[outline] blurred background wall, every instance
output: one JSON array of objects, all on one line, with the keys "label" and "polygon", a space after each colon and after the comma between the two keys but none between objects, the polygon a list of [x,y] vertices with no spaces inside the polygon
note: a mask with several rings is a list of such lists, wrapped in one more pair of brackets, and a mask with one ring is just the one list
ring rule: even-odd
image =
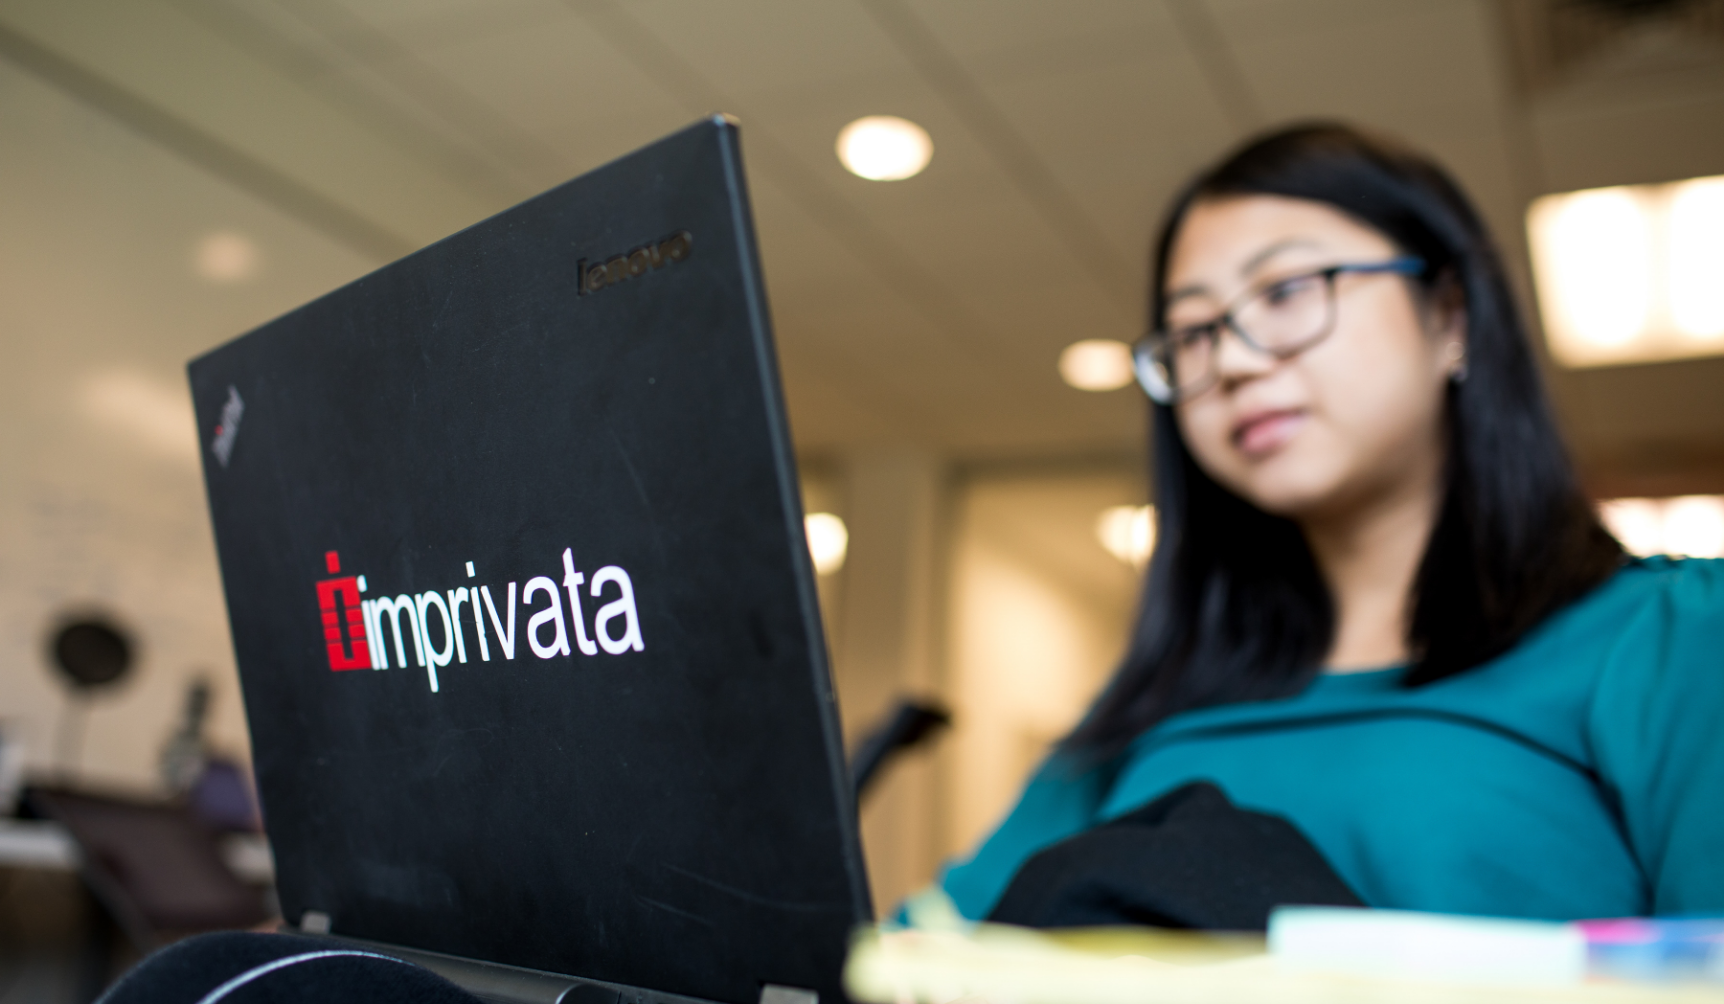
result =
[{"label": "blurred background wall", "polygon": [[[1534,198],[1551,193],[1724,174],[1724,4],[1713,0],[542,0],[0,0],[0,720],[38,776],[68,768],[54,748],[67,700],[44,661],[45,634],[69,610],[107,610],[139,641],[139,673],[91,709],[76,768],[88,783],[147,791],[188,680],[214,681],[213,742],[244,758],[246,740],[182,370],[188,358],[389,261],[715,110],[740,118],[808,508],[843,519],[849,548],[821,586],[847,730],[853,738],[903,693],[939,698],[955,712],[955,729],[887,774],[862,817],[878,900],[890,904],[987,831],[1047,746],[1073,722],[1120,653],[1144,545],[1126,508],[1148,502],[1142,395],[1104,374],[1080,390],[1061,376],[1062,351],[1078,340],[1130,341],[1140,330],[1147,242],[1161,206],[1184,177],[1256,129],[1302,117],[1337,117],[1390,131],[1432,151],[1458,174],[1494,226],[1533,310],[1524,215]],[[1724,365],[1708,342],[1681,360],[1547,368],[1564,427],[1589,484],[1601,498],[1724,493]],[[911,119],[932,137],[933,158],[916,177],[883,183],[847,173],[833,147],[846,123],[876,113]]]}]

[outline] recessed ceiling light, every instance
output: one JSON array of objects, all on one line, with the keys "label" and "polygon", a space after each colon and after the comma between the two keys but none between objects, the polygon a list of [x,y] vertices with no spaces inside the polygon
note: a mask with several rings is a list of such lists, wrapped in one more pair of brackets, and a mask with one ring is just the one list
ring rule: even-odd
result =
[{"label": "recessed ceiling light", "polygon": [[1664,518],[1662,501],[1648,498],[1624,498],[1602,502],[1599,506],[1600,516],[1607,527],[1627,551],[1635,555],[1644,556],[1660,553],[1664,550]]},{"label": "recessed ceiling light", "polygon": [[239,233],[222,231],[209,234],[198,242],[194,251],[194,266],[198,275],[211,282],[226,283],[242,281],[255,275],[260,261],[260,254],[254,242]]},{"label": "recessed ceiling light", "polygon": [[1098,539],[1104,548],[1117,559],[1139,570],[1145,566],[1154,548],[1155,540],[1154,510],[1152,506],[1127,506],[1111,506],[1099,515],[1095,528]]},{"label": "recessed ceiling light", "polygon": [[1664,515],[1664,542],[1667,553],[1686,556],[1715,558],[1724,557],[1724,499],[1716,496],[1686,496],[1670,499],[1666,504]]},{"label": "recessed ceiling light", "polygon": [[1062,378],[1071,386],[1078,389],[1097,392],[1115,390],[1128,384],[1135,378],[1130,347],[1123,342],[1109,339],[1088,339],[1072,343],[1062,351],[1058,365]]},{"label": "recessed ceiling light", "polygon": [[841,518],[831,513],[817,512],[808,514],[805,518],[805,532],[812,560],[818,574],[824,575],[832,573],[842,568],[847,554],[848,534],[846,526]]},{"label": "recessed ceiling light", "polygon": [[1550,347],[1559,360],[1570,366],[1596,366],[1724,353],[1724,262],[1724,176],[1660,185],[1623,186],[1546,196],[1536,201],[1527,214],[1541,313]]},{"label": "recessed ceiling light", "polygon": [[1669,252],[1671,314],[1676,329],[1692,339],[1715,339],[1724,334],[1724,228],[1724,176],[1686,182],[1674,187],[1669,206],[1670,245]]},{"label": "recessed ceiling light", "polygon": [[838,158],[851,173],[870,180],[885,181],[906,179],[920,173],[930,161],[933,149],[930,135],[917,124],[895,116],[867,116],[851,122],[839,134],[836,146]]},{"label": "recessed ceiling light", "polygon": [[1599,504],[1600,514],[1606,525],[1629,552],[1641,556],[1658,554],[1710,558],[1724,557],[1724,496],[1682,496],[1670,498],[1631,498],[1610,500]]}]

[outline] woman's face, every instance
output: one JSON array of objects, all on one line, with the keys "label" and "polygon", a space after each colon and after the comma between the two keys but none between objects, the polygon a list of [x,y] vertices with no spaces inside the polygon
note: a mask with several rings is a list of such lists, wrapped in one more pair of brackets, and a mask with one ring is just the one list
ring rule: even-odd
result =
[{"label": "woman's face", "polygon": [[[1384,493],[1435,480],[1442,464],[1444,383],[1460,362],[1465,319],[1458,309],[1439,310],[1428,306],[1412,280],[1394,274],[1342,273],[1335,278],[1335,324],[1326,338],[1293,357],[1281,360],[1253,348],[1225,329],[1214,352],[1215,384],[1174,407],[1178,425],[1197,462],[1211,477],[1263,510],[1300,521],[1338,517]],[[1385,262],[1402,254],[1384,235],[1322,203],[1290,198],[1252,195],[1202,201],[1189,210],[1172,246],[1166,280],[1168,328],[1214,321],[1243,292],[1335,265]]]}]

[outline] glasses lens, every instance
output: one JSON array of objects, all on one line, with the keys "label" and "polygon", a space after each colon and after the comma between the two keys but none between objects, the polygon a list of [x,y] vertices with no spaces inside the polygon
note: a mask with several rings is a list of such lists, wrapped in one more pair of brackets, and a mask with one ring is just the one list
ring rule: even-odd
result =
[{"label": "glasses lens", "polygon": [[1264,288],[1234,311],[1235,321],[1251,340],[1263,349],[1276,354],[1290,353],[1306,346],[1326,334],[1333,320],[1333,302],[1331,273],[1319,273],[1281,280]]},{"label": "glasses lens", "polygon": [[1156,332],[1139,340],[1133,347],[1133,360],[1135,373],[1142,388],[1154,400],[1163,404],[1171,404],[1175,395],[1171,370],[1167,362],[1164,333]]},{"label": "glasses lens", "polygon": [[1165,404],[1169,404],[1200,389],[1209,378],[1213,354],[1213,324],[1155,332],[1140,341],[1136,347],[1135,358],[1140,382],[1153,399]]},{"label": "glasses lens", "polygon": [[1172,383],[1181,396],[1195,393],[1209,379],[1215,342],[1214,323],[1173,329],[1169,334],[1168,345]]}]

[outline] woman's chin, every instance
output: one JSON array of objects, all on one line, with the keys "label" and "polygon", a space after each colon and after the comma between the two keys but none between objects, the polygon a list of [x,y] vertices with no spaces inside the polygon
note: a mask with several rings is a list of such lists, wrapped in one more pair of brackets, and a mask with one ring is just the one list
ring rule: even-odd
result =
[{"label": "woman's chin", "polygon": [[1298,521],[1324,511],[1338,494],[1337,486],[1331,479],[1314,477],[1308,466],[1302,471],[1292,464],[1284,470],[1261,469],[1235,491],[1256,507],[1270,514]]}]

